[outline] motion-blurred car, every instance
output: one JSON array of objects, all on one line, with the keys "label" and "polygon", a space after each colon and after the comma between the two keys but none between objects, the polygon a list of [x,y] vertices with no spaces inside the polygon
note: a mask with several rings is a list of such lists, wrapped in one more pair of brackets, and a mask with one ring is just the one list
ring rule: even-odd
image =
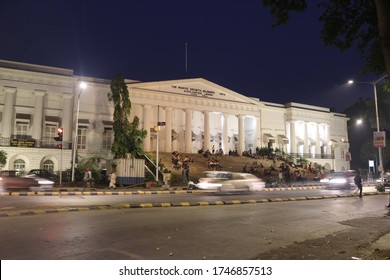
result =
[{"label": "motion-blurred car", "polygon": [[259,191],[265,189],[265,182],[261,179],[252,174],[248,173],[241,173],[222,171],[209,171],[203,173],[196,186],[197,188],[205,191],[216,192],[238,192]]},{"label": "motion-blurred car", "polygon": [[330,188],[338,188],[342,189],[343,188],[352,189],[357,187],[355,183],[354,184],[354,179],[357,173],[357,171],[353,170],[347,170],[349,171],[341,172],[336,172],[328,174],[325,178],[321,179],[320,182],[325,184]]},{"label": "motion-blurred car", "polygon": [[0,172],[0,192],[11,191],[18,191],[22,190],[29,191],[47,191],[52,190],[54,183],[55,182],[47,179],[39,177],[34,174],[31,174],[26,176],[20,177],[20,172],[15,170],[4,170]]},{"label": "motion-blurred car", "polygon": [[33,169],[29,171],[27,175],[30,175],[34,174],[38,177],[44,178],[48,179],[52,181],[58,181],[58,176],[51,172],[45,169]]}]

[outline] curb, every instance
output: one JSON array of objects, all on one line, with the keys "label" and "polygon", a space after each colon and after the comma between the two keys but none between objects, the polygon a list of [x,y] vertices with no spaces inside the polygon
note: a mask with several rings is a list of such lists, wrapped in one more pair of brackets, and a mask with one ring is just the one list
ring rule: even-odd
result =
[{"label": "curb", "polygon": [[[187,189],[177,190],[139,190],[127,191],[123,190],[111,191],[83,190],[75,189],[70,191],[67,189],[61,189],[57,191],[47,192],[41,192],[37,191],[33,192],[1,192],[0,196],[65,196],[88,195],[144,195],[148,195],[171,194],[182,194],[201,193],[205,192],[201,190],[191,190]],[[303,186],[301,187],[285,187],[265,188],[264,191],[275,191],[298,190],[321,189],[327,188],[323,186]]]},{"label": "curb", "polygon": [[84,195],[150,195],[155,194],[153,195],[162,194],[178,194],[199,193],[203,192],[199,190],[187,190],[169,191],[165,190],[157,191],[140,191],[142,190],[134,191],[123,191],[117,190],[119,191],[63,191],[41,192],[0,192],[0,196],[61,196]]},{"label": "curb", "polygon": [[[109,210],[120,209],[143,208],[155,208],[172,207],[215,206],[234,205],[281,202],[298,201],[340,198],[351,197],[358,197],[358,194],[351,194],[349,195],[334,195],[314,196],[304,197],[282,198],[275,198],[252,200],[227,200],[221,201],[221,200],[210,202],[181,202],[171,203],[167,202],[159,203],[141,203],[137,204],[123,203],[116,205],[95,205],[79,207],[75,206],[69,207],[51,209],[19,210],[0,213],[0,217],[11,217],[20,216],[37,215],[68,212],[77,212],[95,210]],[[371,192],[367,193],[364,193],[364,196],[375,195],[387,195],[386,193]]]}]

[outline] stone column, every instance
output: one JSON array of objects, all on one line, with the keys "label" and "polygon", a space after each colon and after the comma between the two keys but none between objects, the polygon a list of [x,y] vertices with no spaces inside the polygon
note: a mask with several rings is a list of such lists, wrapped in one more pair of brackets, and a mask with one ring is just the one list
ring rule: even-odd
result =
[{"label": "stone column", "polygon": [[5,91],[4,109],[2,119],[2,125],[1,136],[4,138],[10,138],[11,136],[12,131],[13,127],[14,107],[16,94],[17,90],[15,87],[6,87],[6,85],[3,89],[4,93]]},{"label": "stone column", "polygon": [[295,131],[295,121],[291,121],[290,123],[291,141],[291,153],[296,154],[297,152],[296,136]]},{"label": "stone column", "polygon": [[255,118],[256,124],[255,141],[255,143],[256,147],[254,147],[254,151],[256,148],[257,147],[262,147],[261,136],[260,116],[256,116]]},{"label": "stone column", "polygon": [[73,122],[73,99],[72,101],[73,96],[70,94],[63,94],[63,102],[62,121],[61,126],[62,126],[64,130],[63,137],[63,141],[66,143],[70,143],[72,142],[73,128],[72,124]]},{"label": "stone column", "polygon": [[204,111],[204,143],[203,141],[204,150],[210,150],[211,153],[210,133],[210,112],[208,111]]},{"label": "stone column", "polygon": [[244,125],[244,117],[243,115],[239,115],[238,118],[238,152],[240,156],[244,151],[245,149],[245,144],[244,140],[245,136]]},{"label": "stone column", "polygon": [[305,122],[304,123],[303,125],[304,129],[304,146],[303,153],[305,153],[309,154],[310,152],[309,140],[308,135],[308,127],[309,123]]},{"label": "stone column", "polygon": [[330,126],[328,125],[326,125],[326,133],[325,137],[326,141],[325,148],[326,146],[325,150],[325,154],[327,155],[330,154],[330,149],[329,145],[330,141]]},{"label": "stone column", "polygon": [[228,115],[227,113],[223,113],[223,120],[222,135],[222,139],[224,154],[227,154],[229,149],[228,148]]},{"label": "stone column", "polygon": [[35,99],[34,104],[35,110],[34,108],[33,125],[32,138],[37,140],[41,140],[42,138],[43,117],[43,107],[44,97],[46,93],[45,91],[37,90],[35,90],[34,93]]},{"label": "stone column", "polygon": [[321,153],[321,147],[320,132],[319,133],[320,126],[318,123],[316,126],[316,135],[317,133],[316,142],[316,146],[315,150],[316,155],[320,155]]},{"label": "stone column", "polygon": [[151,123],[152,107],[151,105],[144,105],[143,108],[143,130],[144,128],[147,132],[147,136],[144,139],[143,146],[143,150],[146,151],[151,151],[151,138],[150,140],[151,135],[150,128],[152,127]]},{"label": "stone column", "polygon": [[185,112],[186,116],[185,117],[185,152],[188,153],[192,153],[192,110],[190,109],[186,109]]},{"label": "stone column", "polygon": [[165,152],[172,152],[172,112],[173,108],[171,107],[165,107],[165,115],[166,113],[165,120],[166,124],[165,129]]}]

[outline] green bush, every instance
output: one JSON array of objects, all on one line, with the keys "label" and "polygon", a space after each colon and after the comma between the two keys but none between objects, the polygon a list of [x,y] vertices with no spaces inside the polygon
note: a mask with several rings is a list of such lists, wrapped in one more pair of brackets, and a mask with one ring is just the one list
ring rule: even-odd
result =
[{"label": "green bush", "polygon": [[381,192],[385,192],[385,186],[383,185],[376,185],[376,187],[377,191]]},{"label": "green bush", "polygon": [[78,182],[83,181],[84,175],[86,168],[90,168],[91,169],[92,177],[93,178],[95,182],[99,182],[100,176],[100,171],[99,164],[100,158],[96,157],[93,157],[89,158],[85,158],[80,160],[78,164],[77,168],[75,168],[75,181]]}]

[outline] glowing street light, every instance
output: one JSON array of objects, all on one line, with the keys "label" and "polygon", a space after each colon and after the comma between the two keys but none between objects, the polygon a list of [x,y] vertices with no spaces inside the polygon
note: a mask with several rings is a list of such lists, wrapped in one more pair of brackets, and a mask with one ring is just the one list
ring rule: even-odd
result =
[{"label": "glowing street light", "polygon": [[347,129],[348,129],[354,126],[358,126],[362,124],[363,122],[363,120],[361,119],[357,119],[355,123],[347,127]]},{"label": "glowing street light", "polygon": [[72,147],[73,147],[72,164],[72,169],[71,180],[74,184],[75,180],[75,166],[76,154],[78,143],[78,122],[79,116],[80,98],[81,94],[83,91],[83,90],[87,88],[87,84],[85,82],[81,82],[79,86],[80,88],[80,90],[78,96],[77,102],[76,119],[73,144]]},{"label": "glowing street light", "polygon": [[[376,116],[376,120],[377,132],[380,132],[379,119],[378,109],[377,92],[376,85],[381,81],[387,77],[387,75],[384,76],[372,82],[354,82],[353,80],[349,80],[348,83],[349,84],[359,83],[360,84],[370,84],[373,86],[374,92],[375,106]],[[380,146],[378,146],[379,160],[379,168],[381,180],[382,184],[383,182],[383,165],[382,154],[382,150]]]}]

